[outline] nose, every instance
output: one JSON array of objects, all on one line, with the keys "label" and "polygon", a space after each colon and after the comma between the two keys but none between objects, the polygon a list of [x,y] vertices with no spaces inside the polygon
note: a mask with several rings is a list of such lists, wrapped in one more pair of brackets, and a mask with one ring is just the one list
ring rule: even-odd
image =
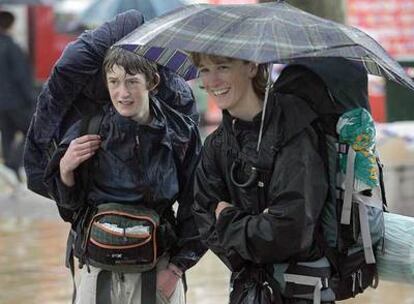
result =
[{"label": "nose", "polygon": [[203,85],[206,89],[211,88],[213,88],[219,86],[222,81],[217,71],[210,71],[208,74],[202,77],[202,81]]},{"label": "nose", "polygon": [[129,97],[130,93],[128,88],[125,82],[123,82],[119,85],[118,92],[120,98],[125,98]]}]

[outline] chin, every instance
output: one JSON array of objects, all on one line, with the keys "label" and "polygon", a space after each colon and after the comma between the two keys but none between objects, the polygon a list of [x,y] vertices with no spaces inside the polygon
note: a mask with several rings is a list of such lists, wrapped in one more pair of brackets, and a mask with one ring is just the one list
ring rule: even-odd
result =
[{"label": "chin", "polygon": [[128,118],[133,116],[134,115],[129,112],[130,111],[119,110],[118,112],[121,116],[126,117]]},{"label": "chin", "polygon": [[230,105],[230,103],[226,101],[220,101],[216,100],[216,105],[217,105],[219,109],[223,110],[227,110]]}]

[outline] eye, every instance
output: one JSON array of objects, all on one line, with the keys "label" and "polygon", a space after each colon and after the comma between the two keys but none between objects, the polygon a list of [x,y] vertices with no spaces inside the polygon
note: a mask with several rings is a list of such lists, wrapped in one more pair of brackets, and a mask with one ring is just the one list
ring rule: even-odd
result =
[{"label": "eye", "polygon": [[117,84],[118,82],[118,81],[114,79],[110,79],[106,82],[110,85],[113,86]]},{"label": "eye", "polygon": [[136,87],[141,85],[145,83],[144,81],[140,79],[135,77],[133,77],[126,79],[125,82],[128,87]]},{"label": "eye", "polygon": [[223,70],[221,71],[229,69],[229,66],[227,65],[219,65],[218,68],[218,70]]},{"label": "eye", "polygon": [[139,83],[139,81],[135,79],[128,79],[127,82],[127,84],[134,85]]},{"label": "eye", "polygon": [[200,68],[199,71],[200,75],[201,75],[205,74],[209,72],[209,69],[204,67]]}]

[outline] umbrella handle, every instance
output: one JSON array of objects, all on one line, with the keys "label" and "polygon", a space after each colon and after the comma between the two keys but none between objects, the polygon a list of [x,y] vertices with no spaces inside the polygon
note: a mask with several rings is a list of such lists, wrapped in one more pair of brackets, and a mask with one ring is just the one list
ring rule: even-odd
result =
[{"label": "umbrella handle", "polygon": [[246,182],[242,183],[237,182],[234,176],[234,170],[235,170],[237,166],[236,162],[235,160],[232,164],[230,171],[230,178],[233,184],[238,187],[243,188],[245,188],[251,186],[257,179],[258,174],[257,169],[257,168],[253,166],[251,167],[252,171],[252,173]]}]

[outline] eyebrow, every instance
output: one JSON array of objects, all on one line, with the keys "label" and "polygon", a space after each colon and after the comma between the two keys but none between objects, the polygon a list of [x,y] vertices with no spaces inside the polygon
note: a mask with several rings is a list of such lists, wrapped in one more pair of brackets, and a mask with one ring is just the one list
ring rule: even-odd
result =
[{"label": "eyebrow", "polygon": [[107,80],[116,80],[119,78],[115,76],[108,76],[107,74],[107,78],[106,76]]},{"label": "eyebrow", "polygon": [[[233,61],[227,60],[220,60],[222,61],[212,62],[213,65],[215,65],[228,64],[232,62]],[[202,64],[200,64],[198,68],[202,68],[206,66]]]}]

